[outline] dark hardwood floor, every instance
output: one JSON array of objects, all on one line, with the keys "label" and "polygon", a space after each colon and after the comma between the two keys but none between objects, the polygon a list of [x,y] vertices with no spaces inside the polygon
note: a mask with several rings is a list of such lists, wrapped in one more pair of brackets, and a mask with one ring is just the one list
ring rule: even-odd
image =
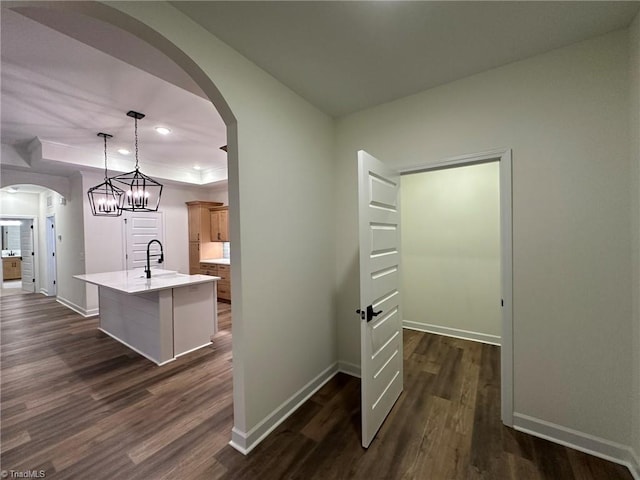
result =
[{"label": "dark hardwood floor", "polygon": [[44,470],[47,478],[84,479],[427,479],[511,479],[596,480],[632,479],[624,467],[503,427],[499,417],[499,349],[492,346],[405,330],[405,390],[369,450],[360,448],[359,380],[339,373],[246,457],[227,446],[232,425],[231,326],[230,305],[219,303],[221,329],[212,344],[160,368],[95,329],[98,320],[83,318],[49,298],[37,294],[8,296],[0,299],[1,355],[1,468],[5,470]]}]

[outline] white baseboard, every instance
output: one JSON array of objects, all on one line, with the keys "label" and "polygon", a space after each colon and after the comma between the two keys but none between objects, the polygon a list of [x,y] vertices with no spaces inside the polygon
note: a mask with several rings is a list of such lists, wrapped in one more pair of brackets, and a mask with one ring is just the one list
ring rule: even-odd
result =
[{"label": "white baseboard", "polygon": [[342,361],[338,361],[338,371],[357,378],[361,378],[361,366],[348,362]]},{"label": "white baseboard", "polygon": [[403,328],[441,335],[468,340],[499,346],[501,345],[501,337],[493,335],[486,334],[464,330],[411,321],[407,320],[403,320]]},{"label": "white baseboard", "polygon": [[[157,365],[162,366],[166,364],[175,361],[176,357],[166,360],[163,362],[158,363],[158,361],[145,353],[136,348],[119,338],[107,331],[99,327],[98,326],[98,330],[102,332],[132,350],[151,361]],[[187,353],[189,352],[184,352]]]},{"label": "white baseboard", "polygon": [[283,403],[248,432],[243,432],[234,426],[232,430],[232,439],[228,444],[241,453],[245,455],[252,451],[263,439],[283,422],[301,406],[306,401],[332,378],[338,371],[338,364],[337,362],[328,367]]},{"label": "white baseboard", "polygon": [[175,356],[176,360],[179,357],[186,355],[207,346],[212,345],[213,342],[209,341],[204,344],[201,345],[188,350],[176,355]]},{"label": "white baseboard", "polygon": [[45,296],[49,296],[47,290],[43,288],[41,288],[39,293],[45,295]]},{"label": "white baseboard", "polygon": [[513,418],[514,423],[513,428],[519,431],[598,457],[627,467],[636,480],[640,480],[638,465],[638,459],[630,447],[598,437],[522,414],[514,413]]},{"label": "white baseboard", "polygon": [[85,317],[90,317],[95,316],[99,314],[98,308],[88,310],[58,295],[56,298],[56,301]]},{"label": "white baseboard", "polygon": [[635,452],[632,450],[630,450],[630,459],[628,467],[631,473],[635,480],[640,480],[640,452]]}]

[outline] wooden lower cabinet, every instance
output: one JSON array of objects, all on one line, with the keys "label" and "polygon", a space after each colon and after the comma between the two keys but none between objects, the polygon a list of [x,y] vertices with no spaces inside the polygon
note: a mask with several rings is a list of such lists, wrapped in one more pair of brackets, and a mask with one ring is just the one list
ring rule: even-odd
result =
[{"label": "wooden lower cabinet", "polygon": [[21,258],[12,257],[8,258],[2,258],[3,270],[3,280],[11,280],[20,279],[22,275],[21,272]]},{"label": "wooden lower cabinet", "polygon": [[200,269],[200,273],[204,275],[217,276],[221,278],[217,283],[217,289],[218,299],[222,300],[231,301],[231,289],[230,285],[231,273],[231,269],[230,265],[204,263],[200,263],[199,267]]}]

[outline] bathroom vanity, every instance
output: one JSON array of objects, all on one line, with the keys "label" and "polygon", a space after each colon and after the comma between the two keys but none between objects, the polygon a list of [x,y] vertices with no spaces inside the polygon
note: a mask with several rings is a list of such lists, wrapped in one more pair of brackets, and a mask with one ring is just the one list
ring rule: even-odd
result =
[{"label": "bathroom vanity", "polygon": [[123,271],[78,275],[73,278],[98,286],[99,294],[99,329],[115,339],[159,365],[167,363],[182,355],[211,344],[211,337],[217,332],[217,302],[216,283],[219,277],[200,275],[188,275],[166,270],[153,269],[151,278],[145,278],[145,274],[139,271]]},{"label": "bathroom vanity", "polygon": [[21,279],[22,274],[21,269],[22,258],[19,256],[3,256],[2,259],[3,276],[3,280],[14,280]]}]

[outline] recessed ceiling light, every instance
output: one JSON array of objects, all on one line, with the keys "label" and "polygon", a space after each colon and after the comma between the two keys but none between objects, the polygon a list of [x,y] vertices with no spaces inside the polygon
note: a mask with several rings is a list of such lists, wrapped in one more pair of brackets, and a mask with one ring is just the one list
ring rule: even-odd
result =
[{"label": "recessed ceiling light", "polygon": [[117,152],[122,155],[129,155],[131,153],[130,150],[129,150],[125,148],[120,148],[122,149],[118,149]]},{"label": "recessed ceiling light", "polygon": [[159,127],[155,127],[155,129],[159,134],[163,135],[167,135],[172,132],[171,131],[170,129],[166,127],[158,126]]},{"label": "recessed ceiling light", "polygon": [[198,165],[195,165],[192,167],[196,170],[201,170],[202,167]]}]

